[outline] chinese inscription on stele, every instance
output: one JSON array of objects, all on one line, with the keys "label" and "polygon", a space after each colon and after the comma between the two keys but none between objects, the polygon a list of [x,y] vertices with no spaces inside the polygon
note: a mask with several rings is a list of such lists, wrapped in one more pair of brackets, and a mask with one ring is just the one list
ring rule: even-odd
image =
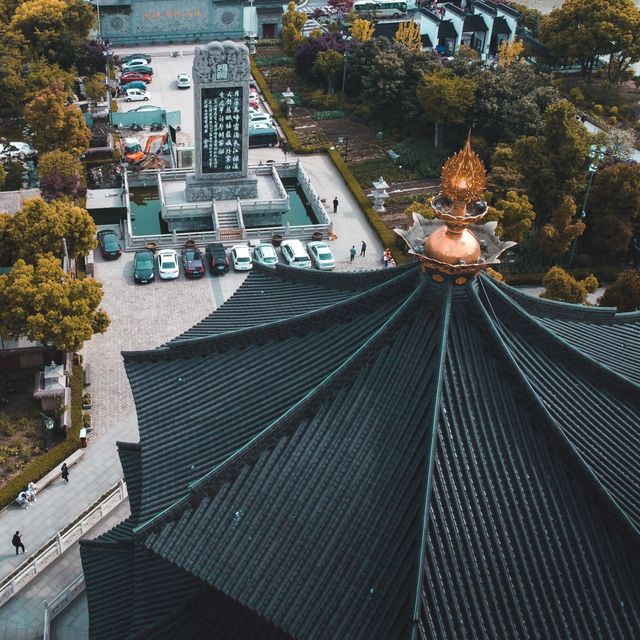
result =
[{"label": "chinese inscription on stele", "polygon": [[242,167],[242,145],[243,123],[242,113],[243,87],[210,87],[201,89],[202,95],[201,107],[202,111],[202,162],[201,169],[203,173],[213,173],[238,172]]}]

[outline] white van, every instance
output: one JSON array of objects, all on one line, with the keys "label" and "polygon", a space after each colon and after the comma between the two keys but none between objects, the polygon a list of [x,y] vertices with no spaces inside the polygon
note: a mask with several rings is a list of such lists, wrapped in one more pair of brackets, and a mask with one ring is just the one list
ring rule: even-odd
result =
[{"label": "white van", "polygon": [[133,88],[131,89],[127,89],[125,93],[125,98],[126,102],[139,101],[148,101],[150,97],[149,92],[142,90]]}]

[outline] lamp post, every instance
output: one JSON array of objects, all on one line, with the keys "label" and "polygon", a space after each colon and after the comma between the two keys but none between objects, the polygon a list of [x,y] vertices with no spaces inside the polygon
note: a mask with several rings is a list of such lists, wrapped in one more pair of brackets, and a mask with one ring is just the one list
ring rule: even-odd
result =
[{"label": "lamp post", "polygon": [[344,159],[345,163],[347,161],[348,153],[348,146],[349,136],[347,135],[343,135],[338,137],[338,141],[339,143],[344,145]]},{"label": "lamp post", "polygon": [[97,26],[98,36],[100,40],[101,38],[101,31],[100,10],[100,0],[96,0],[97,16]]},{"label": "lamp post", "polygon": [[44,449],[46,453],[48,450],[48,443],[47,432],[53,429],[55,425],[53,419],[49,416],[41,412],[40,411],[40,415],[42,419],[43,437],[44,443]]},{"label": "lamp post", "polygon": [[340,107],[341,110],[343,108],[346,76],[347,65],[348,57],[348,53],[346,50],[343,55],[343,62],[344,60],[343,69],[342,86],[341,90]]},{"label": "lamp post", "polygon": [[[588,170],[589,177],[580,215],[580,220],[584,220],[586,217],[586,208],[590,191],[594,177],[598,169],[598,165],[604,158],[607,149],[605,145],[599,146],[595,144],[591,145],[588,157],[590,162]],[[572,265],[577,251],[578,238],[577,236],[573,243],[569,259],[569,269]]]}]

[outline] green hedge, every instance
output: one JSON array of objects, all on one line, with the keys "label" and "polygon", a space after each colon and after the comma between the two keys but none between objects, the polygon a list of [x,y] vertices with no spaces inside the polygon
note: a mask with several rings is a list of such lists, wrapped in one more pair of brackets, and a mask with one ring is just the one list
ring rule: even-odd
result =
[{"label": "green hedge", "polygon": [[[609,266],[594,266],[594,267],[570,269],[567,272],[577,279],[583,279],[592,274],[596,276],[601,285],[604,282],[613,282],[622,268]],[[507,284],[514,286],[542,286],[542,280],[547,272],[534,273],[504,274],[503,275]]]},{"label": "green hedge", "polygon": [[271,108],[278,123],[291,146],[291,150],[297,154],[306,154],[327,153],[351,191],[354,197],[362,209],[372,227],[385,247],[395,247],[402,252],[396,250],[394,254],[397,264],[403,264],[407,262],[408,258],[404,241],[389,229],[386,226],[373,208],[371,202],[362,189],[337,150],[327,145],[304,146],[286,118],[280,115],[280,107],[275,97],[268,86],[264,77],[253,58],[251,58],[251,68],[252,74],[261,91]]},{"label": "green hedge", "polygon": [[30,481],[36,482],[60,464],[80,447],[79,433],[83,422],[82,413],[83,373],[81,365],[74,365],[70,381],[71,391],[71,424],[64,441],[25,466],[19,475],[10,480],[0,488],[0,509],[14,502],[19,492],[24,490]]}]

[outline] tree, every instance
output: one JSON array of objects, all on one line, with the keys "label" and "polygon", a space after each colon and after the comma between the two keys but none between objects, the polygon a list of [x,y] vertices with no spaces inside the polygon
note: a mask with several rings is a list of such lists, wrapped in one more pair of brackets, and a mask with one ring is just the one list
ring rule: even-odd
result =
[{"label": "tree", "polygon": [[575,201],[569,196],[565,196],[561,204],[553,210],[550,218],[550,222],[544,225],[541,229],[538,238],[540,250],[546,255],[550,257],[557,257],[567,252],[573,243],[585,231],[585,224],[579,220],[575,220],[576,208]]},{"label": "tree", "polygon": [[640,309],[640,273],[634,269],[630,269],[620,273],[614,283],[613,283],[606,288],[603,294],[598,300],[598,305],[604,307],[616,307],[618,312],[632,312]]},{"label": "tree", "polygon": [[411,49],[418,51],[422,49],[422,43],[419,24],[413,21],[402,21],[400,24],[395,34],[394,38],[397,43]]},{"label": "tree", "polygon": [[6,171],[3,163],[0,163],[0,190],[1,190],[5,182],[6,176]]},{"label": "tree", "polygon": [[52,256],[39,256],[34,266],[17,260],[9,274],[0,276],[0,336],[11,339],[23,337],[51,348],[64,351],[78,351],[94,333],[103,333],[110,326],[107,314],[98,308],[102,300],[102,284],[93,278],[74,279],[63,271],[59,259]]},{"label": "tree", "polygon": [[543,134],[538,137],[528,136],[518,139],[514,146],[514,157],[517,169],[523,176],[526,189],[536,211],[546,221],[553,208],[559,205],[566,194],[575,198],[586,188],[589,145],[590,140],[584,126],[576,120],[576,112],[572,105],[565,99],[551,105],[544,114]]},{"label": "tree", "polygon": [[495,207],[490,207],[486,220],[490,221],[494,220],[498,222],[496,233],[502,240],[521,243],[530,229],[536,216],[535,212],[529,200],[526,195],[520,195],[514,191],[508,191],[505,198],[497,201]]},{"label": "tree", "polygon": [[24,164],[20,161],[17,160],[8,162],[5,166],[5,177],[2,186],[2,191],[16,191],[22,189],[24,184],[25,169]]},{"label": "tree", "polygon": [[626,251],[633,233],[633,223],[640,219],[640,165],[632,162],[620,162],[600,169],[595,176],[588,203],[587,223],[590,246],[594,252],[611,257],[621,255]]},{"label": "tree", "polygon": [[442,68],[429,73],[423,74],[416,91],[417,98],[428,119],[435,124],[435,130],[434,147],[440,148],[442,140],[441,128],[443,124],[460,124],[464,122],[465,118],[473,104],[477,85],[475,81],[470,79],[456,76],[448,69]]},{"label": "tree", "polygon": [[598,287],[598,282],[594,275],[590,275],[583,280],[578,281],[563,269],[559,267],[552,267],[544,277],[542,283],[545,289],[541,297],[549,299],[556,300],[578,304],[584,304],[587,300],[588,294],[596,291]]},{"label": "tree", "polygon": [[608,74],[610,80],[618,81],[626,77],[626,72],[632,64],[640,59],[640,13],[632,0],[566,0],[561,7],[554,10],[541,21],[540,38],[557,57],[564,59],[576,59],[580,61],[583,75],[590,79],[597,59],[609,57]]},{"label": "tree", "polygon": [[375,28],[373,24],[369,21],[361,18],[356,18],[353,22],[350,28],[350,32],[353,39],[360,43],[370,40],[373,36]]},{"label": "tree", "polygon": [[343,69],[344,63],[344,56],[333,50],[322,51],[318,54],[314,68],[317,73],[325,78],[327,82],[327,94],[334,94],[334,87],[336,79],[339,73]]},{"label": "tree", "polygon": [[63,83],[59,80],[50,87],[37,94],[25,107],[25,118],[34,131],[36,147],[42,151],[49,151],[59,149],[63,149],[79,155],[88,149],[91,133],[86,124],[80,110],[76,106],[66,106],[66,94]]},{"label": "tree", "polygon": [[69,255],[73,258],[86,253],[96,246],[95,239],[96,228],[93,220],[86,210],[66,200],[58,200],[47,204],[41,197],[26,201],[22,210],[14,215],[8,230],[14,257],[28,261],[32,261],[40,254],[50,253],[59,257],[63,252],[63,239],[66,239]]},{"label": "tree", "polygon": [[8,28],[0,22],[0,110],[20,114],[21,115],[25,93],[25,82],[23,76],[24,66],[27,60],[25,52],[26,48],[26,42],[22,35]]},{"label": "tree", "polygon": [[68,69],[73,65],[77,51],[82,48],[95,19],[93,9],[90,5],[82,0],[26,0],[18,5],[10,23],[12,29],[22,34],[36,57],[42,57],[51,62],[59,63],[62,67]]},{"label": "tree", "polygon": [[63,69],[56,63],[50,63],[45,60],[37,60],[32,62],[28,63],[28,71],[24,80],[25,86],[25,97],[27,101],[33,99],[36,95],[53,86],[59,84],[63,87],[66,103],[73,93],[76,77],[74,73]]},{"label": "tree", "polygon": [[501,66],[508,66],[517,63],[521,63],[525,61],[521,58],[524,52],[524,45],[521,39],[516,39],[511,42],[505,40],[500,43],[498,49],[498,64]]},{"label": "tree", "polygon": [[286,54],[292,57],[295,53],[299,45],[303,42],[302,29],[307,20],[306,14],[297,10],[296,2],[290,1],[287,6],[287,10],[281,17],[282,28],[281,33],[281,37],[283,48]]},{"label": "tree", "polygon": [[48,202],[61,197],[66,197],[76,200],[86,195],[86,189],[84,177],[84,168],[80,160],[70,153],[65,151],[52,151],[44,154],[40,157],[38,164],[38,173],[42,197]]},{"label": "tree", "polygon": [[514,158],[513,149],[509,145],[503,144],[497,145],[491,158],[490,164],[491,170],[488,177],[488,187],[494,199],[503,199],[508,191],[520,192],[523,188],[523,177],[518,170]]},{"label": "tree", "polygon": [[510,2],[509,6],[513,9],[517,11],[519,15],[518,20],[518,26],[529,31],[534,38],[538,38],[540,25],[543,17],[542,12],[536,9],[533,9],[521,3],[514,2]]},{"label": "tree", "polygon": [[443,62],[436,53],[429,51],[415,51],[386,38],[373,38],[357,46],[348,57],[346,90],[349,95],[357,96],[362,104],[366,106],[374,119],[385,123],[386,128],[410,127],[414,133],[424,120],[421,107],[416,99],[416,90],[422,74],[441,67]]},{"label": "tree", "polygon": [[98,72],[86,79],[84,83],[85,91],[88,99],[94,102],[97,102],[103,99],[106,95],[105,75],[104,72]]},{"label": "tree", "polygon": [[355,47],[355,43],[347,40],[339,33],[322,33],[317,36],[313,35],[303,41],[295,53],[295,58],[296,72],[302,76],[312,76],[315,72],[314,66],[319,52],[332,50],[341,54],[352,51]]}]

